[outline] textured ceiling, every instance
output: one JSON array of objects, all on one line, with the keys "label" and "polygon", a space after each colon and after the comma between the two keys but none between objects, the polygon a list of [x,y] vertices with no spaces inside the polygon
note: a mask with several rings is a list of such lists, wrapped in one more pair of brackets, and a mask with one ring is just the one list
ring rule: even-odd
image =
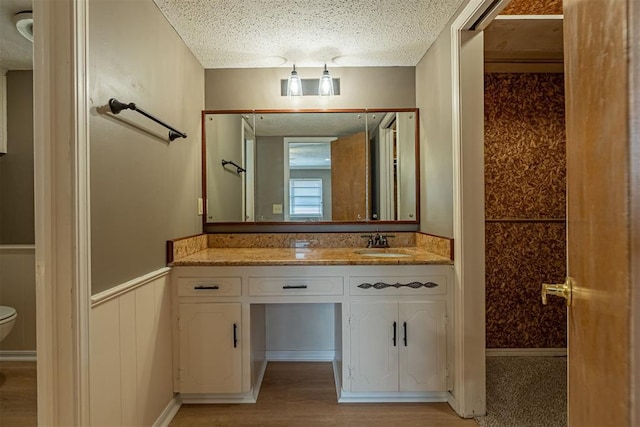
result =
[{"label": "textured ceiling", "polygon": [[342,66],[415,66],[464,0],[166,0],[153,0],[205,68],[242,68],[287,66],[314,67],[324,64]]},{"label": "textured ceiling", "polygon": [[18,12],[27,10],[31,10],[31,0],[0,0],[0,67],[9,70],[19,70],[32,69],[32,43],[19,34],[12,20],[13,16]]}]

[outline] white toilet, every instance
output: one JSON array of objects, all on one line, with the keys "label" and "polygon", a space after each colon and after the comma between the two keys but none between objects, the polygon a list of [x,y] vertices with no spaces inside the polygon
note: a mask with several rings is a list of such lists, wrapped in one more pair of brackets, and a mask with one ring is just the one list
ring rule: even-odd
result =
[{"label": "white toilet", "polygon": [[0,342],[10,333],[14,326],[15,322],[17,318],[17,311],[13,307],[5,306],[0,306]]}]

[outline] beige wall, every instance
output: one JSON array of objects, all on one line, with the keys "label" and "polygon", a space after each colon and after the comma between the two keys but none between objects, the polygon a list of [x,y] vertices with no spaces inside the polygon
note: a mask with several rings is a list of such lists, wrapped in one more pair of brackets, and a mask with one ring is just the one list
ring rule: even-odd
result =
[{"label": "beige wall", "polygon": [[[90,0],[89,69],[91,170],[92,293],[96,293],[165,266],[165,240],[201,232],[201,219],[197,214],[196,199],[201,192],[200,171],[200,112],[204,106],[204,70],[151,0],[137,1]],[[168,142],[167,130],[135,112],[127,110],[116,116],[100,112],[112,96],[126,103],[131,102],[187,134],[188,138]]]},{"label": "beige wall", "polygon": [[420,231],[449,238],[453,237],[453,181],[452,116],[451,55],[451,37],[449,31],[443,31],[416,67],[416,105],[420,110],[420,180],[421,184],[420,205]]},{"label": "beige wall", "polygon": [[[322,99],[316,96],[306,96],[293,99],[280,95],[280,79],[288,79],[291,69],[284,67],[279,68],[245,69],[206,69],[205,74],[205,109],[216,110],[247,109],[292,109],[317,108],[330,109],[353,108],[414,108],[416,103],[415,82],[415,67],[377,67],[329,68],[333,78],[340,78],[341,94],[330,99]],[[298,71],[301,78],[318,78],[321,74],[322,68],[299,68]]]},{"label": "beige wall", "polygon": [[36,348],[35,283],[34,234],[34,187],[33,134],[33,71],[10,71],[6,73],[7,81],[7,123],[8,153],[0,157],[0,304],[14,307],[19,314],[12,331],[0,344],[0,349],[6,357],[11,352],[34,352]]},{"label": "beige wall", "polygon": [[[151,0],[125,1],[90,0],[89,37],[90,156],[92,294],[99,299],[105,297],[104,291],[120,285],[135,283],[134,289],[94,306],[91,311],[90,376],[91,395],[90,416],[92,425],[153,425],[173,403],[170,277],[166,274],[149,281],[144,277],[166,266],[165,240],[201,232],[196,200],[201,190],[200,158],[201,140],[200,113],[204,106],[204,70]],[[104,107],[112,97],[127,103],[131,102],[187,134],[187,138],[168,141],[168,131],[134,111],[126,110],[115,116],[104,112]]]},{"label": "beige wall", "polygon": [[33,152],[33,75],[32,71],[8,71],[6,75],[7,83],[7,139],[8,153],[0,157],[0,244],[34,244],[34,183]]}]

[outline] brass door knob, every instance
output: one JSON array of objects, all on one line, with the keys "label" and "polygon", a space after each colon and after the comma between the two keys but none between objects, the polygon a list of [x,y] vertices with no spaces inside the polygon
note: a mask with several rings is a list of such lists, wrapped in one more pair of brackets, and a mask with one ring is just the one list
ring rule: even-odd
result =
[{"label": "brass door knob", "polygon": [[542,284],[541,292],[542,302],[545,306],[547,303],[547,296],[552,295],[559,296],[565,298],[567,307],[571,305],[572,295],[572,289],[574,281],[571,277],[567,277],[563,284]]}]

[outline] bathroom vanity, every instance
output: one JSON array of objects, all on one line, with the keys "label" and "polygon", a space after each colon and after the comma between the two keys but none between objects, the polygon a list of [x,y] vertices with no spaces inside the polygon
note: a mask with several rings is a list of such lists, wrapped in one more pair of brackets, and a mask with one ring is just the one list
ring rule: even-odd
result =
[{"label": "bathroom vanity", "polygon": [[[407,401],[445,401],[452,384],[452,328],[448,325],[452,310],[453,276],[451,240],[419,233],[419,113],[417,109],[355,110],[287,110],[202,111],[203,231],[209,234],[183,239],[168,250],[173,271],[174,389],[185,403],[255,402],[268,360],[287,360],[286,356],[274,357],[271,344],[287,333],[298,351],[300,342],[322,341],[322,360],[332,360],[338,402]],[[379,235],[378,229],[393,230],[394,236]],[[394,248],[362,248],[366,246],[389,246]],[[319,307],[324,315],[315,317]]]},{"label": "bathroom vanity", "polygon": [[[338,402],[407,401],[445,401],[451,382],[451,328],[447,326],[452,307],[452,265],[449,259],[418,248],[402,248],[368,251],[351,247],[310,249],[280,248],[205,249],[173,262],[174,389],[186,403],[255,402],[268,360],[266,348],[266,308],[273,304],[332,304],[335,312],[333,366]],[[288,334],[287,327],[277,333]]]}]

